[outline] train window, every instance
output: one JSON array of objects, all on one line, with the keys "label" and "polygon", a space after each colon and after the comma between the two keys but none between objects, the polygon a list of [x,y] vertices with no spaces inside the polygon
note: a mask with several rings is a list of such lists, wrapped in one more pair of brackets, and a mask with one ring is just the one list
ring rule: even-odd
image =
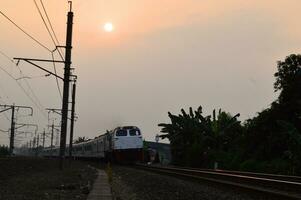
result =
[{"label": "train window", "polygon": [[85,151],[91,151],[92,149],[92,145],[90,144],[84,146]]},{"label": "train window", "polygon": [[125,129],[119,129],[121,130],[117,130],[116,135],[117,136],[127,136],[127,130]]},{"label": "train window", "polygon": [[140,135],[138,131],[139,130],[134,129],[130,129],[129,132],[130,136],[133,136]]}]

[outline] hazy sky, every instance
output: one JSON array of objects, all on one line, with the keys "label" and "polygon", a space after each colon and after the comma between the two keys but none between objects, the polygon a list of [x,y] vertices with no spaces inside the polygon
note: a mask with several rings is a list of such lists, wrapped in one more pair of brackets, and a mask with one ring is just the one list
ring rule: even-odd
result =
[{"label": "hazy sky", "polygon": [[[206,114],[210,114],[214,108],[220,108],[233,114],[241,113],[241,120],[247,119],[268,106],[278,96],[273,91],[274,74],[277,60],[282,60],[291,53],[299,53],[301,45],[300,13],[301,1],[296,0],[123,0],[73,0],[74,19],[72,60],[78,79],[76,110],[80,119],[76,122],[75,137],[82,136],[93,138],[99,134],[120,125],[135,125],[140,127],[146,140],[154,140],[155,135],[161,131],[157,123],[168,122],[167,112],[179,113],[181,108],[197,107],[201,104]],[[34,117],[26,117],[27,112],[20,110],[17,114],[17,123],[35,123],[39,125],[39,133],[46,127],[48,122],[46,108],[61,108],[61,102],[55,79],[51,77],[42,77],[45,73],[22,61],[19,65],[24,76],[33,78],[18,81],[28,94],[28,98],[14,79],[0,69],[0,103],[32,106],[34,110]],[[0,10],[8,16],[16,23],[50,49],[55,48],[40,17],[33,0],[11,0],[9,1],[0,1]],[[51,54],[36,44],[3,17],[0,14],[0,51],[11,57],[23,57],[51,59]],[[67,1],[57,0],[43,0],[61,45],[65,43],[66,19],[68,8]],[[19,69],[0,53],[0,66],[16,78],[20,77]],[[0,113],[0,130],[8,130],[10,122],[6,117],[10,118],[11,112]],[[112,33],[104,32],[103,25],[107,22],[112,22],[115,28]],[[0,132],[0,144],[7,144],[9,134]],[[31,134],[26,137],[17,137],[17,144],[21,144],[31,139]],[[63,77],[63,66],[57,65],[58,73]],[[40,63],[48,69],[53,70],[52,64]],[[57,117],[55,121],[58,124],[61,118],[52,113],[50,118]],[[55,53],[56,59],[60,58]]]}]

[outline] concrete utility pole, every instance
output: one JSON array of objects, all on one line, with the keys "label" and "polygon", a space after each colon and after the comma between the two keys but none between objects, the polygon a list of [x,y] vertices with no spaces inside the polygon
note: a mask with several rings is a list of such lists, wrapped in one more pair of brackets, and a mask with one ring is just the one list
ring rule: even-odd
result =
[{"label": "concrete utility pole", "polygon": [[51,127],[52,128],[51,131],[51,153],[52,151],[53,145],[53,141],[54,127],[54,122]]},{"label": "concrete utility pole", "polygon": [[36,147],[36,135],[33,139],[33,151]]},{"label": "concrete utility pole", "polygon": [[45,146],[45,130],[44,128],[43,137],[43,150]]},{"label": "concrete utility pole", "polygon": [[36,150],[36,156],[38,156],[39,150],[39,142],[40,138],[39,137],[39,133],[37,136],[37,141],[36,145],[37,143]]},{"label": "concrete utility pole", "polygon": [[76,80],[75,78],[73,85],[72,96],[72,100],[71,117],[71,121],[70,132],[69,149],[69,156],[70,160],[72,158],[73,144],[73,140],[74,124],[74,119],[75,107],[75,103],[76,87]]},{"label": "concrete utility pole", "polygon": [[70,11],[68,12],[67,25],[66,45],[65,58],[64,79],[63,96],[62,111],[61,128],[60,149],[60,169],[63,169],[63,163],[65,156],[66,143],[67,131],[68,113],[69,93],[70,72],[71,60],[72,39],[73,18],[72,6],[72,2],[68,2],[70,3]]},{"label": "concrete utility pole", "polygon": [[37,140],[37,149],[39,146],[39,142],[40,138],[39,140],[39,135],[38,133]]},{"label": "concrete utility pole", "polygon": [[10,139],[10,143],[9,150],[11,155],[13,154],[14,144],[15,128],[14,113],[15,115],[15,107],[14,105],[10,108],[12,109],[11,124],[11,130]]},{"label": "concrete utility pole", "polygon": [[0,105],[0,107],[4,107],[5,109],[1,111],[0,112],[0,113],[11,109],[12,110],[11,121],[11,127],[10,142],[9,151],[12,156],[14,148],[15,134],[15,108],[21,108],[30,109],[31,111],[30,117],[31,116],[33,115],[33,111],[32,107],[24,106],[17,106],[13,104],[14,105]]},{"label": "concrete utility pole", "polygon": [[[52,157],[52,152],[54,145],[54,130],[58,131],[60,130],[55,127],[59,127],[61,126],[54,125],[54,121],[52,121],[52,125],[48,125],[48,127],[51,127],[51,136],[50,141],[51,155]],[[59,144],[58,143],[58,136],[59,136],[57,132],[56,139],[55,137],[56,141],[55,145]],[[51,109],[46,109],[49,110]]]}]

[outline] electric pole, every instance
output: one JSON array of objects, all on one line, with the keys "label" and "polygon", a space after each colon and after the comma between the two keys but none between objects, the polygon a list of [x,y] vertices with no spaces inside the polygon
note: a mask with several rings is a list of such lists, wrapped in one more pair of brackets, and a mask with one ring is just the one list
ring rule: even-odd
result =
[{"label": "electric pole", "polygon": [[38,156],[39,150],[39,139],[40,141],[39,137],[39,133],[37,136],[37,143],[36,152],[36,156]]},{"label": "electric pole", "polygon": [[15,107],[14,105],[10,108],[12,109],[11,124],[11,130],[10,139],[10,143],[9,150],[11,155],[13,154],[14,144],[15,127],[14,115],[15,113]]},{"label": "electric pole", "polygon": [[[50,144],[51,150],[51,157],[52,155],[52,151],[54,144],[53,146],[54,134],[54,130],[55,130],[59,131],[60,130],[54,127],[60,127],[61,126],[56,126],[54,125],[54,121],[53,121],[51,126],[49,124],[48,127],[51,127],[51,138]],[[56,145],[58,141],[58,134],[56,137]]]},{"label": "electric pole", "polygon": [[60,169],[63,169],[63,163],[65,156],[66,143],[67,131],[68,113],[69,93],[70,72],[71,59],[72,39],[73,16],[72,7],[72,2],[68,2],[70,3],[70,11],[68,12],[67,25],[66,45],[65,58],[64,78],[63,95],[62,111],[61,128],[60,149]]},{"label": "electric pole", "polygon": [[44,128],[43,137],[43,148],[44,150],[45,142],[45,130]]},{"label": "electric pole", "polygon": [[0,111],[0,113],[11,109],[12,110],[11,121],[11,126],[10,143],[9,150],[11,156],[13,153],[14,148],[15,132],[15,108],[21,108],[30,109],[31,111],[30,117],[31,116],[33,115],[33,109],[31,107],[25,106],[17,106],[13,104],[14,105],[0,105],[0,107],[4,107],[5,109]]},{"label": "electric pole", "polygon": [[[52,154],[53,145],[53,141],[54,127],[54,122],[51,127],[52,127],[51,134],[51,152]],[[52,155],[51,154],[51,156],[52,156]]]},{"label": "electric pole", "polygon": [[70,160],[72,156],[73,144],[73,140],[74,124],[74,119],[75,107],[75,103],[76,87],[76,79],[75,79],[73,84],[72,95],[72,100],[71,117],[71,121],[70,132],[69,149],[69,158]]}]

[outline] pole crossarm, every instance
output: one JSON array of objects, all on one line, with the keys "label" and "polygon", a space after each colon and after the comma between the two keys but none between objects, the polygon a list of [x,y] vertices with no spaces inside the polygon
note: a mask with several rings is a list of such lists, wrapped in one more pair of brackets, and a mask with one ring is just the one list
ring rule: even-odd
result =
[{"label": "pole crossarm", "polygon": [[30,116],[33,116],[33,108],[28,106],[24,106],[10,105],[4,105],[0,104],[0,107],[8,108],[5,110],[0,111],[0,113],[10,109],[12,109],[12,107],[19,108],[30,109],[31,111]]},{"label": "pole crossarm", "polygon": [[60,131],[61,126],[57,125],[49,125],[46,127],[54,127],[52,128],[58,131]]},{"label": "pole crossarm", "polygon": [[4,112],[11,109],[12,108],[6,108],[8,109],[1,110],[0,113]]},{"label": "pole crossarm", "polygon": [[17,125],[21,125],[19,127],[15,127],[15,130],[23,127],[27,125],[25,124],[14,124]]},{"label": "pole crossarm", "polygon": [[14,132],[16,133],[16,136],[23,134],[32,134],[32,132],[18,131]]},{"label": "pole crossarm", "polygon": [[45,62],[49,62],[54,63],[52,62],[59,63],[66,63],[64,61],[56,60],[41,59],[37,59],[25,58],[12,58],[18,61],[22,60],[26,61],[30,61]]},{"label": "pole crossarm", "polygon": [[26,126],[32,126],[36,128],[36,132],[38,129],[38,125],[36,124],[17,124],[15,125],[19,125],[21,126],[14,129],[16,129]]},{"label": "pole crossarm", "polygon": [[[14,58],[14,59],[19,61],[22,60],[42,70],[60,79],[64,81],[64,78],[63,78],[52,72],[30,61],[36,60],[34,61],[43,61],[48,62],[49,60],[32,59],[24,58]],[[62,61],[55,61],[56,62],[61,62],[65,63]],[[51,62],[55,62],[53,61],[51,61]]]},{"label": "pole crossarm", "polygon": [[[48,113],[52,112],[58,114],[58,115],[62,115],[61,110],[62,109],[54,109],[46,108],[47,111],[48,109]],[[75,116],[75,119],[78,119],[78,116]],[[71,112],[73,110],[68,110],[68,112]],[[68,117],[69,121],[70,120],[72,119]]]},{"label": "pole crossarm", "polygon": [[9,130],[5,131],[5,130],[0,129],[0,132],[7,133],[9,132]]}]

